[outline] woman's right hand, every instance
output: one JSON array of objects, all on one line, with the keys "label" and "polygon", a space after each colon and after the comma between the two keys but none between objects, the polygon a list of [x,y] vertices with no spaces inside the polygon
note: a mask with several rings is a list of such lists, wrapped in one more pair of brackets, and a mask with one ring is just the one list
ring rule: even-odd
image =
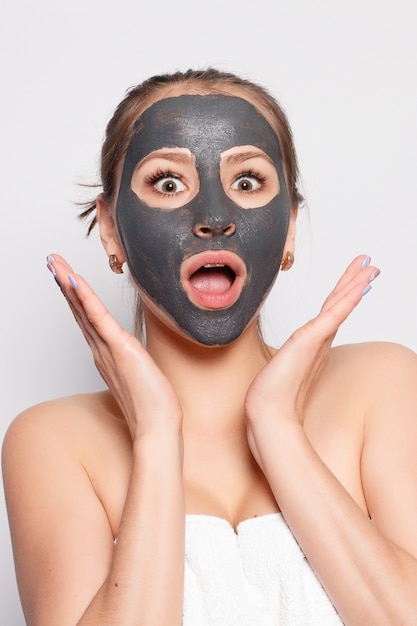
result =
[{"label": "woman's right hand", "polygon": [[81,276],[74,273],[69,264],[60,255],[54,254],[47,257],[48,266],[66,299],[85,338],[91,349],[96,367],[121,409],[128,425],[133,441],[145,434],[172,427],[180,430],[182,422],[182,410],[177,395],[168,380],[136,337],[124,330],[110,314],[96,294]]}]

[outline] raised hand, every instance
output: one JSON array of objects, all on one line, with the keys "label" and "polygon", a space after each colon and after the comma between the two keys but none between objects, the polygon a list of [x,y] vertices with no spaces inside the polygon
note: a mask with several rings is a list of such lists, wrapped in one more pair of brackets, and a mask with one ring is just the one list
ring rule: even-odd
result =
[{"label": "raised hand", "polygon": [[181,427],[182,411],[178,398],[170,383],[138,340],[120,326],[110,314],[96,294],[80,275],[75,275],[72,269],[64,259],[55,253],[47,257],[48,266],[66,299],[85,338],[91,349],[96,367],[123,412],[133,439],[146,433],[170,426]]},{"label": "raised hand", "polygon": [[379,275],[379,269],[371,265],[369,257],[360,255],[350,264],[337,284],[324,303],[318,316],[293,333],[256,377],[248,390],[246,397],[246,413],[248,421],[248,432],[250,444],[254,446],[254,436],[265,428],[269,420],[282,420],[291,419],[303,423],[305,405],[327,361],[332,342],[339,327],[369,290],[371,281]]}]

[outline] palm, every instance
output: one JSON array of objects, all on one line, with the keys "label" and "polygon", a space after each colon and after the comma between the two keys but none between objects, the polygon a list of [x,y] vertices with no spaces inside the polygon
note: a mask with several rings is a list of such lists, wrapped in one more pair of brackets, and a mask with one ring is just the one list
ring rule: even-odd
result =
[{"label": "palm", "polygon": [[296,331],[277,352],[256,377],[248,390],[246,398],[246,412],[251,429],[255,428],[257,423],[270,417],[274,419],[295,418],[302,422],[306,402],[313,389],[328,358],[332,342],[339,327],[360,301],[371,279],[379,274],[378,268],[367,265],[362,268],[364,257],[357,257],[348,268],[324,303],[319,315]]},{"label": "palm", "polygon": [[80,275],[76,276],[77,288],[72,287],[67,275],[73,271],[68,264],[58,255],[54,255],[53,270],[77,322],[81,329],[91,349],[96,367],[119,405],[126,419],[133,438],[150,430],[162,428],[168,423],[181,423],[182,413],[178,398],[170,383],[141,344],[138,339],[120,327],[104,306],[97,296]]}]

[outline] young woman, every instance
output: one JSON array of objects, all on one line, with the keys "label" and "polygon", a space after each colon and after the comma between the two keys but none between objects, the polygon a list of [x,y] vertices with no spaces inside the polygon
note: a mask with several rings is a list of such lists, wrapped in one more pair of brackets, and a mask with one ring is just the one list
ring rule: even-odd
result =
[{"label": "young woman", "polygon": [[3,471],[19,589],[27,625],[222,626],[409,624],[417,624],[417,358],[405,347],[376,343],[330,348],[337,329],[367,292],[379,271],[364,254],[353,260],[315,318],[293,334],[279,350],[264,345],[259,329],[259,312],[278,272],[292,267],[298,202],[297,165],[290,128],[280,107],[264,89],[238,77],[211,69],[154,77],[128,92],[109,123],[102,153],[102,192],[82,215],[94,215],[113,272],[128,267],[141,301],[147,346],[119,326],[86,283],[57,253],[48,256],[48,266],[64,295],[88,343],[108,390],[55,400],[30,408],[12,422],[3,445]]}]

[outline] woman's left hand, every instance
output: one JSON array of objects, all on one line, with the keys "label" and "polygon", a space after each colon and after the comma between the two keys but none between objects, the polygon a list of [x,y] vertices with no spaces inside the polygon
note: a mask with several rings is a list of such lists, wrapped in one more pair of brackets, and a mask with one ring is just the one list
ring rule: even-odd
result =
[{"label": "woman's left hand", "polygon": [[380,274],[379,269],[371,265],[369,257],[361,255],[350,264],[332,292],[325,301],[318,316],[313,319],[293,333],[290,337],[255,378],[248,390],[245,402],[248,430],[248,439],[253,453],[259,464],[259,452],[258,447],[264,437],[268,437],[268,425],[271,421],[276,425],[277,421],[291,420],[303,425],[305,405],[314,388],[327,361],[333,340],[339,327],[353,310],[370,288],[370,282]]}]

